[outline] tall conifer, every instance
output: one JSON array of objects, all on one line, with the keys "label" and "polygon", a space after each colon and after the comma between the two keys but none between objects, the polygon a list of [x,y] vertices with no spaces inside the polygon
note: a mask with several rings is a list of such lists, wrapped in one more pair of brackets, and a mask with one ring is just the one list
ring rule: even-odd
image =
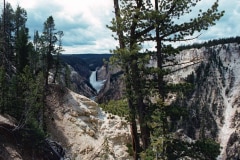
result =
[{"label": "tall conifer", "polygon": [[[132,136],[132,141],[134,153],[134,158],[137,160],[141,151],[145,151],[150,145],[151,140],[150,133],[150,127],[147,123],[152,121],[148,114],[152,112],[156,111],[156,105],[152,104],[151,97],[158,97],[160,103],[156,103],[159,109],[162,126],[161,134],[166,135],[167,133],[166,118],[164,112],[164,98],[169,91],[163,78],[168,74],[171,67],[164,68],[164,64],[168,61],[167,56],[177,53],[175,49],[169,45],[165,45],[165,42],[187,41],[189,36],[193,36],[194,33],[206,30],[216,22],[219,18],[223,16],[223,12],[218,12],[218,0],[206,11],[199,10],[199,15],[188,20],[180,21],[187,14],[191,14],[192,10],[191,9],[196,6],[199,0],[189,1],[191,0],[157,0],[153,1],[147,0],[113,0],[114,4],[115,17],[112,21],[112,25],[108,26],[116,35],[115,39],[119,40],[119,46],[113,51],[114,53],[115,61],[121,66],[125,73],[126,95],[130,111],[129,113]],[[143,48],[145,42],[148,42],[151,41],[156,44],[156,52],[150,52]],[[150,56],[157,57],[157,68],[150,67],[145,69]],[[140,137],[138,137],[137,128],[137,122],[140,126]],[[155,93],[152,95],[147,93],[147,89],[149,93]],[[151,84],[155,85],[152,87],[148,86]],[[140,140],[141,138],[142,146],[140,146]],[[151,132],[154,132],[154,128],[152,128]],[[166,152],[163,148],[161,152]]]}]

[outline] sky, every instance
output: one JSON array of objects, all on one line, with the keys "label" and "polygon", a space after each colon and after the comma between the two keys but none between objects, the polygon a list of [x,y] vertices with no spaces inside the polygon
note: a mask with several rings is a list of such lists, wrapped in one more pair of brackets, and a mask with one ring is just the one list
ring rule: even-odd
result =
[{"label": "sky", "polygon": [[[100,53],[109,53],[109,50],[116,48],[117,43],[112,36],[112,32],[105,25],[109,25],[114,15],[113,0],[6,0],[6,2],[10,3],[14,9],[18,4],[27,11],[28,17],[27,26],[30,30],[30,35],[33,35],[35,29],[41,32],[43,29],[43,24],[49,16],[53,16],[55,23],[55,28],[60,31],[64,32],[63,42],[64,54]],[[211,27],[206,31],[201,31],[201,36],[197,39],[187,42],[187,44],[214,39],[231,37],[240,36],[240,0],[219,0],[219,10],[225,10],[225,14],[220,21],[217,22],[215,26]],[[206,9],[216,0],[202,0],[197,7],[202,9]],[[3,7],[3,2],[1,2],[0,7]],[[150,43],[148,47],[152,47]]]}]

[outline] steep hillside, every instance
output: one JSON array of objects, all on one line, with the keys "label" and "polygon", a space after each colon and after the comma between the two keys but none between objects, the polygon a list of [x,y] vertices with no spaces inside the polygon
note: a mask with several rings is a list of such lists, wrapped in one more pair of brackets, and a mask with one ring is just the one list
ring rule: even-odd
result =
[{"label": "steep hillside", "polygon": [[116,100],[121,99],[123,95],[123,91],[124,87],[122,76],[123,76],[123,73],[119,67],[113,66],[103,66],[97,70],[97,79],[105,79],[105,81],[104,85],[98,94],[96,98],[96,100],[98,103],[102,103],[107,102],[110,100]]},{"label": "steep hillside", "polygon": [[112,160],[116,159],[123,160],[127,159],[131,159],[127,151],[128,149],[126,145],[130,142],[130,132],[127,123],[124,119],[117,116],[108,114],[101,110],[95,102],[83,96],[66,89],[62,89],[57,86],[51,86],[50,94],[47,99],[48,108],[48,112],[46,113],[47,119],[47,129],[49,132],[51,139],[52,139],[58,142],[63,146],[66,151],[66,156],[72,159],[93,160],[99,160],[107,158]]},{"label": "steep hillside", "polygon": [[[195,133],[194,135],[196,138],[201,137],[201,138],[208,137],[212,137],[216,139],[220,144],[222,148],[221,154],[218,159],[222,159],[239,158],[240,154],[239,136],[235,136],[240,134],[239,115],[240,109],[239,105],[240,87],[240,60],[239,62],[240,55],[239,44],[226,44],[224,45],[220,45],[208,48],[202,48],[199,50],[195,50],[195,53],[200,53],[204,59],[197,69],[194,72],[194,80],[195,88],[193,93],[191,97],[187,103],[191,116],[188,122],[195,122],[195,124],[188,124],[189,129],[194,127]],[[233,136],[235,138],[230,138]]]},{"label": "steep hillside", "polygon": [[84,95],[90,98],[91,97],[95,97],[98,89],[94,89],[95,86],[92,85],[90,81],[90,77],[94,75],[91,74],[96,74],[92,72],[95,72],[104,65],[104,58],[107,62],[112,55],[110,54],[75,54],[71,55],[65,54],[66,55],[61,55],[61,60],[65,63],[70,66],[71,74],[71,86],[70,88],[74,91],[82,95]]},{"label": "steep hillside", "polygon": [[[188,92],[186,96],[177,98],[173,96],[171,102],[178,106],[186,109],[188,115],[179,119],[177,118],[171,118],[171,129],[174,130],[183,129],[186,134],[193,139],[206,138],[212,138],[221,144],[221,154],[218,158],[219,160],[228,159],[240,159],[240,126],[239,122],[240,118],[240,103],[239,99],[240,95],[240,45],[237,43],[230,43],[207,47],[189,49],[181,51],[175,58],[180,65],[178,65],[174,68],[175,72],[167,77],[168,81],[171,83],[177,83],[183,81],[187,81],[193,84],[194,88]],[[116,94],[121,92],[122,88],[121,78],[120,74],[109,71],[108,81],[107,81],[103,90],[99,94],[97,98],[100,103],[111,99],[116,99]],[[156,66],[156,62],[153,58],[148,65]],[[118,98],[122,97],[118,94]]]},{"label": "steep hillside", "polygon": [[183,128],[186,134],[194,139],[205,138],[214,138],[221,146],[221,153],[218,158],[219,160],[228,159],[238,159],[240,156],[240,143],[239,139],[240,131],[240,126],[239,122],[240,118],[239,111],[240,113],[240,102],[239,104],[240,90],[240,45],[236,43],[226,44],[209,47],[207,48],[203,47],[199,49],[191,49],[182,51],[176,58],[177,61],[182,64],[174,68],[178,71],[168,77],[171,83],[175,83],[186,80],[194,85],[194,89],[183,99],[177,98],[175,102],[180,107],[186,107],[189,116],[183,117],[184,121],[180,124],[176,122],[175,128]]},{"label": "steep hillside", "polygon": [[32,159],[41,160],[57,160],[62,159],[85,160],[99,160],[106,159],[113,160],[117,159],[120,160],[133,159],[129,154],[131,152],[127,146],[131,141],[129,124],[124,118],[104,112],[101,108],[99,108],[97,103],[84,96],[78,94],[58,85],[52,84],[49,86],[48,95],[46,101],[46,110],[45,114],[46,130],[48,137],[36,146],[35,141],[39,140],[37,135],[30,130],[21,129],[15,120],[9,116],[5,115],[4,116],[0,115],[0,160],[28,160]]},{"label": "steep hillside", "polygon": [[33,160],[31,159],[40,160],[58,160],[64,157],[64,152],[61,146],[59,145],[55,142],[47,140],[39,139],[39,137],[34,130],[24,128],[23,126],[18,126],[18,122],[12,117],[8,115],[0,115],[0,159],[3,160]]},{"label": "steep hillside", "polygon": [[[97,93],[93,86],[91,84],[88,78],[88,75],[86,78],[84,75],[84,70],[82,73],[80,70],[76,70],[71,66],[69,64],[70,72],[71,72],[70,75],[71,82],[70,87],[71,90],[87,97],[92,97],[96,96]],[[91,74],[90,70],[86,70],[85,71],[85,72],[87,71],[89,76],[90,73]]]},{"label": "steep hillside", "polygon": [[[169,117],[170,129],[174,131],[179,131],[188,137],[194,140],[205,138],[212,138],[221,144],[221,153],[217,160],[234,159],[240,159],[240,95],[240,45],[236,43],[230,44],[223,44],[210,47],[203,47],[199,49],[191,49],[185,50],[175,57],[180,65],[174,67],[175,72],[167,77],[170,83],[177,83],[181,81],[186,81],[193,84],[193,88],[185,96],[177,97],[173,94],[170,102],[183,109],[188,113],[181,117]],[[125,160],[126,159],[131,159],[127,145],[131,142],[130,131],[126,120],[117,116],[106,113],[99,108],[97,103],[84,96],[78,94],[67,89],[62,88],[57,85],[52,84],[50,87],[46,102],[47,102],[47,110],[45,114],[47,127],[46,128],[51,140],[62,146],[65,151],[65,158],[89,160],[99,160],[104,158]],[[15,141],[15,136],[22,135],[16,132],[14,136],[10,135],[16,126],[13,121],[6,117],[0,116],[0,154],[0,159],[30,159],[31,156],[35,156],[35,159],[41,159],[42,153],[36,154],[35,150],[27,149],[24,148],[25,144],[21,143]],[[96,75],[99,80],[107,79],[103,90],[100,91],[97,100],[103,102],[112,99],[117,99],[122,97],[123,82],[122,81],[122,71],[118,68],[111,69],[111,66],[103,66],[97,70],[98,74]],[[157,64],[153,58],[148,65],[154,66]],[[44,154],[50,157],[51,150],[51,146]],[[15,147],[20,144],[22,147]],[[24,154],[20,149],[24,149]],[[49,147],[51,145],[45,144]]]}]

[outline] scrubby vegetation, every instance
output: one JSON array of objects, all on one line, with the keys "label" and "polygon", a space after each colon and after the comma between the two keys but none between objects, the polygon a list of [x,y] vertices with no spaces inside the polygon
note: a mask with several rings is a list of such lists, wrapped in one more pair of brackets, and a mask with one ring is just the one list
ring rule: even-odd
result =
[{"label": "scrubby vegetation", "polygon": [[108,103],[100,104],[100,107],[104,109],[103,110],[109,113],[120,116],[121,117],[127,117],[129,113],[129,109],[128,108],[126,99],[124,100],[110,100]]}]

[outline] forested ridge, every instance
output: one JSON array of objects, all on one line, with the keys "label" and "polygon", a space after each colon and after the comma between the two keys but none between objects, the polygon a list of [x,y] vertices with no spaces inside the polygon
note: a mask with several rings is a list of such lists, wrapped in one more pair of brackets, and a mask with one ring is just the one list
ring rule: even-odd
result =
[{"label": "forested ridge", "polygon": [[177,48],[180,50],[182,50],[194,48],[208,47],[215,46],[221,44],[236,43],[240,44],[238,43],[240,43],[240,38],[238,35],[237,37],[221,38],[219,39],[209,40],[205,42],[200,43],[196,43],[189,45],[182,45]]},{"label": "forested ridge", "polygon": [[[174,19],[180,19],[183,15],[191,13],[191,8],[196,6],[199,0],[189,1],[182,0],[178,1],[161,1],[157,0],[153,1],[143,0],[113,0],[114,4],[114,12],[115,16],[112,21],[112,24],[107,26],[116,36],[115,38],[120,44],[113,50],[109,64],[120,66],[124,75],[123,80],[125,84],[124,93],[124,98],[120,100],[102,104],[103,109],[118,115],[126,117],[130,125],[132,141],[127,145],[129,153],[135,160],[142,159],[146,160],[159,159],[176,159],[188,157],[196,159],[215,159],[220,153],[220,146],[212,139],[204,138],[191,142],[176,138],[175,133],[169,122],[169,117],[178,120],[187,113],[176,105],[167,103],[167,99],[169,92],[184,97],[191,91],[193,84],[187,80],[184,83],[174,84],[169,83],[166,78],[169,74],[174,72],[173,68],[176,64],[175,60],[168,57],[173,57],[178,54],[180,50],[196,47],[209,46],[231,42],[239,42],[239,37],[214,40],[201,44],[194,44],[190,46],[182,46],[175,48],[168,44],[168,42],[188,41],[186,37],[192,36],[194,40],[194,33],[206,30],[213,25],[223,16],[224,12],[218,10],[218,1],[214,2],[211,7],[206,11],[199,11],[199,15],[191,19],[187,22],[175,23]],[[4,3],[4,7],[0,19],[0,33],[1,37],[0,46],[0,111],[1,115],[9,115],[13,117],[17,123],[14,127],[0,124],[0,128],[7,128],[11,133],[15,133],[24,146],[20,147],[31,150],[32,157],[46,154],[46,139],[48,135],[45,122],[46,98],[49,92],[49,86],[53,83],[60,85],[62,87],[70,87],[70,72],[68,66],[61,62],[61,55],[63,51],[62,43],[63,31],[56,30],[53,16],[46,17],[46,21],[43,24],[43,32],[35,31],[32,41],[29,36],[29,30],[26,25],[27,17],[27,11],[19,6],[14,10],[9,3]],[[150,51],[144,48],[143,44],[150,41],[156,45],[156,51]],[[147,66],[152,57],[156,58],[157,62],[157,66]],[[64,58],[68,61],[75,63],[73,54],[72,57]],[[92,60],[90,68],[94,71],[96,63]],[[64,68],[65,72],[61,72]]]},{"label": "forested ridge", "polygon": [[43,32],[41,33],[36,30],[33,37],[30,40],[29,31],[26,25],[27,19],[27,11],[18,5],[15,10],[12,8],[11,4],[4,1],[4,6],[0,19],[0,36],[1,34],[0,46],[0,115],[9,115],[14,118],[16,122],[16,126],[5,126],[0,124],[3,132],[1,132],[3,143],[9,139],[6,140],[3,133],[7,131],[9,135],[16,135],[8,138],[13,139],[17,139],[15,145],[20,145],[19,148],[25,149],[21,152],[29,157],[46,157],[44,155],[51,157],[48,153],[45,139],[47,135],[45,124],[45,118],[44,113],[46,109],[45,100],[48,93],[49,77],[49,71],[53,72],[52,81],[54,84],[57,80],[59,82],[59,72],[62,64],[60,62],[59,55],[63,52],[62,41],[63,31],[56,31],[53,16],[46,17],[46,21],[43,24]]}]

